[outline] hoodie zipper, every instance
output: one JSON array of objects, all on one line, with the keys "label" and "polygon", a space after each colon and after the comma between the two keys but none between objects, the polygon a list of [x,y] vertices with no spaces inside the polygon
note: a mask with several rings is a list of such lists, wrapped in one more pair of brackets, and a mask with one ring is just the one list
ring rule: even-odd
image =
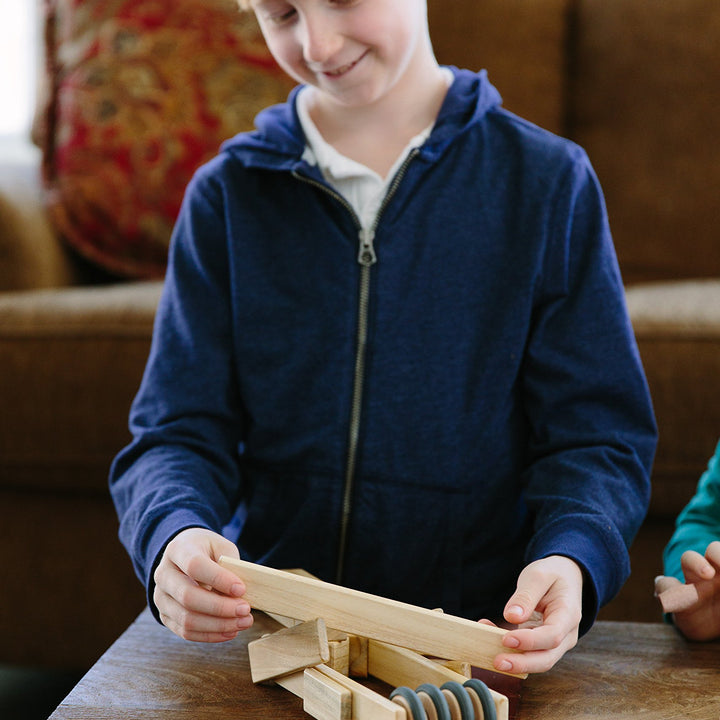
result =
[{"label": "hoodie zipper", "polygon": [[357,324],[356,346],[351,409],[339,534],[336,573],[336,584],[342,584],[349,523],[352,510],[352,501],[356,470],[364,394],[365,366],[367,343],[370,287],[372,266],[378,262],[374,246],[375,235],[381,216],[397,190],[411,162],[419,153],[419,149],[413,147],[393,179],[370,228],[364,228],[353,208],[343,196],[325,184],[294,171],[293,175],[297,178],[321,189],[339,201],[350,213],[358,230],[359,242],[357,261],[361,267],[359,286]]}]

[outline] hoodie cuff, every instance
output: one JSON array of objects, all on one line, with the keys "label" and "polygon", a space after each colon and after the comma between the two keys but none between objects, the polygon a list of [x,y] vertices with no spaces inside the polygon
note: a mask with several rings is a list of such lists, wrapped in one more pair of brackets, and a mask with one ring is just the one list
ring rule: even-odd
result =
[{"label": "hoodie cuff", "polygon": [[576,562],[583,572],[582,617],[579,630],[581,637],[591,628],[596,619],[600,607],[613,598],[629,575],[629,556],[623,541],[619,541],[614,548],[609,548],[607,533],[597,528],[594,519],[584,518],[582,522],[570,523],[566,521],[557,522],[543,529],[531,542],[525,559],[530,562],[554,555],[566,556]]}]

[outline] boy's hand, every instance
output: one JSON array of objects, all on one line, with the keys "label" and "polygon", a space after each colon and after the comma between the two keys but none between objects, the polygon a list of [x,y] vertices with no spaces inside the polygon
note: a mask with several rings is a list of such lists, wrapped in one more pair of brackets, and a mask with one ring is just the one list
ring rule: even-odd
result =
[{"label": "boy's hand", "polygon": [[188,640],[204,642],[220,642],[234,638],[240,631],[248,628],[254,623],[249,604],[242,597],[246,591],[244,585],[234,574],[220,566],[217,561],[221,555],[239,558],[238,549],[234,544],[219,534],[200,528],[190,528],[179,533],[167,546],[154,574],[155,586],[153,598],[163,624],[180,637]]},{"label": "boy's hand", "polygon": [[582,612],[582,598],[583,576],[581,569],[573,560],[562,556],[552,556],[531,563],[523,570],[519,577],[516,591],[505,606],[504,616],[506,621],[518,627],[503,638],[504,645],[520,652],[497,655],[494,660],[494,667],[502,672],[525,673],[543,672],[549,669],[570,649],[577,643]]},{"label": "boy's hand", "polygon": [[[720,637],[720,541],[714,541],[708,545],[704,556],[694,551],[686,551],[681,558],[682,571],[687,585],[693,585],[694,592],[683,593],[690,600],[673,613],[673,620],[679,631],[690,640],[704,641]],[[684,587],[677,578],[661,576],[655,579],[655,591],[658,596],[674,589]]]}]

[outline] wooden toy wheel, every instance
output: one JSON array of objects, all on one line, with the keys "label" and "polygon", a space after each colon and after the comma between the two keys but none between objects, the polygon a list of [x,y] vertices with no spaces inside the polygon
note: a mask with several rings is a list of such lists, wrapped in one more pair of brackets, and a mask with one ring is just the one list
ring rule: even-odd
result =
[{"label": "wooden toy wheel", "polygon": [[444,694],[437,686],[429,683],[424,683],[417,688],[416,692],[420,698],[426,712],[428,720],[453,720],[449,706]]},{"label": "wooden toy wheel", "polygon": [[486,684],[477,678],[473,678],[466,681],[463,686],[467,691],[474,706],[475,712],[476,720],[497,720],[497,715],[494,701],[490,692]]},{"label": "wooden toy wheel", "polygon": [[391,700],[405,709],[408,715],[411,720],[428,720],[424,707],[418,695],[408,687],[402,686],[394,689],[390,695]]},{"label": "wooden toy wheel", "polygon": [[441,690],[447,699],[451,712],[452,720],[475,720],[475,715],[473,706],[469,695],[465,688],[458,682],[454,681],[448,681],[441,686]]}]

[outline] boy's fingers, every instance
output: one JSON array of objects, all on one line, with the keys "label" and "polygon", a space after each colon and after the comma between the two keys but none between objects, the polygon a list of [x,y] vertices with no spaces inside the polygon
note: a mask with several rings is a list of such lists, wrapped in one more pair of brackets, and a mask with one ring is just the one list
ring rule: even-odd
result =
[{"label": "boy's fingers", "polygon": [[235,574],[220,566],[215,559],[223,555],[239,557],[239,552],[235,545],[220,535],[204,528],[189,528],[179,534],[168,543],[154,574],[155,584],[153,598],[163,624],[183,639],[206,642],[218,642],[233,638],[239,631],[249,628],[253,623],[251,608],[244,598],[245,586]]},{"label": "boy's fingers", "polygon": [[219,565],[215,560],[224,554],[233,557],[239,557],[238,549],[233,543],[210,531],[200,528],[192,528],[181,533],[169,543],[165,553],[165,558],[198,584],[209,587],[225,595],[240,597],[245,593],[245,588],[241,580],[233,573]]},{"label": "boy's fingers", "polygon": [[202,555],[193,555],[184,566],[179,564],[178,567],[190,577],[201,585],[205,585],[222,594],[235,597],[241,597],[245,592],[245,587],[241,580],[233,573],[217,564],[212,558]]},{"label": "boy's fingers", "polygon": [[494,661],[495,668],[504,672],[531,673],[544,672],[551,668],[569,649],[575,646],[578,637],[577,628],[570,627],[572,623],[561,622],[556,624],[550,620],[545,624],[536,628],[513,631],[504,637],[503,644],[520,652],[516,654],[506,655],[498,655]]},{"label": "boy's fingers", "polygon": [[546,605],[550,599],[563,600],[563,605],[574,602],[576,594],[579,604],[579,595],[582,584],[582,576],[580,568],[573,560],[560,556],[551,556],[531,563],[521,572],[515,592],[505,606],[504,616],[507,621],[516,624],[521,624],[530,620],[534,612],[541,609],[540,605]]},{"label": "boy's fingers", "polygon": [[520,626],[506,634],[503,639],[504,646],[517,652],[511,655],[502,653],[495,658],[495,668],[503,672],[542,672],[552,667],[563,654],[577,643],[581,613],[582,570],[572,559],[559,556],[550,556],[528,565],[521,573],[518,579],[517,589],[505,606],[504,615],[506,620]]},{"label": "boy's fingers", "polygon": [[177,568],[171,565],[166,567],[158,578],[161,581],[156,584],[156,590],[164,594],[190,613],[199,613],[209,616],[230,618],[245,617],[249,615],[251,611],[249,604],[241,598],[229,597],[223,594],[207,590]]},{"label": "boy's fingers", "polygon": [[509,672],[520,674],[545,672],[553,667],[557,662],[561,658],[568,648],[561,647],[553,650],[523,653],[508,655],[498,655],[494,660],[494,666],[498,671],[506,673]]},{"label": "boy's fingers", "polygon": [[575,645],[578,635],[578,628],[581,615],[572,613],[564,608],[547,614],[542,624],[532,628],[520,628],[509,633],[503,638],[503,644],[508,647],[525,652],[552,650],[559,648],[567,649]]},{"label": "boy's fingers", "polygon": [[[195,552],[186,554],[181,552],[167,552],[158,568],[158,572],[163,571],[169,574],[171,568],[175,568],[178,573],[185,576],[198,585],[206,587],[228,596],[241,597],[245,592],[245,587],[237,576],[218,565],[213,559],[206,555]],[[158,578],[156,572],[156,583]]]},{"label": "boy's fingers", "polygon": [[189,611],[175,602],[170,596],[165,595],[163,598],[155,596],[162,623],[181,638],[198,642],[221,642],[235,637],[238,633],[252,626],[253,620],[251,615],[244,618],[225,618],[209,616]]},{"label": "boy's fingers", "polygon": [[507,603],[503,614],[505,619],[509,622],[515,624],[520,624],[527,621],[530,617],[547,590],[547,588],[538,589],[531,584],[528,588],[523,587],[519,587]]}]

